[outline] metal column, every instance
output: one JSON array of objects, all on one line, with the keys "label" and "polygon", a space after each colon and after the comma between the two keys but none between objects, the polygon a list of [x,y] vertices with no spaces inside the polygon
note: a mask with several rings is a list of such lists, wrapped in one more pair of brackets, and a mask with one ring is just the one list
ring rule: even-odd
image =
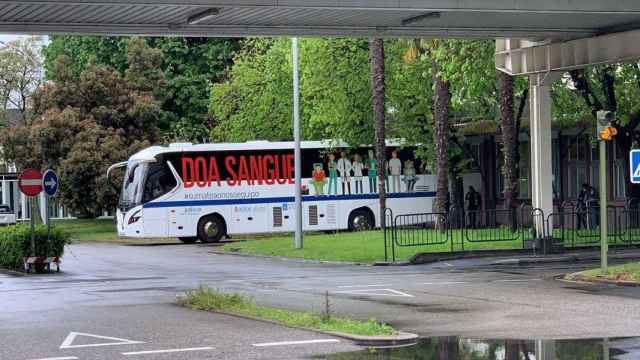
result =
[{"label": "metal column", "polygon": [[295,217],[296,221],[295,226],[295,235],[294,244],[296,249],[303,249],[303,233],[302,186],[301,163],[301,140],[300,121],[299,68],[298,38],[292,38],[293,70],[293,128],[294,136],[295,186]]},{"label": "metal column", "polygon": [[[532,198],[533,208],[541,209],[546,217],[553,212],[553,182],[551,116],[551,85],[562,75],[558,73],[550,73],[530,76],[530,108],[531,148],[531,170]],[[545,234],[545,224],[543,219],[536,219],[535,227],[538,235]],[[553,229],[552,219],[549,219],[549,230]]]}]

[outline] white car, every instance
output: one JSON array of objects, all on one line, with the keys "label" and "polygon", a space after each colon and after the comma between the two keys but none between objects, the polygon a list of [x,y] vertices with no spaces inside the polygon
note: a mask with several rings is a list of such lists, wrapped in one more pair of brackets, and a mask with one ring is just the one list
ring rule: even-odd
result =
[{"label": "white car", "polygon": [[14,213],[8,205],[0,205],[0,225],[8,225],[15,224],[16,222],[16,217]]}]

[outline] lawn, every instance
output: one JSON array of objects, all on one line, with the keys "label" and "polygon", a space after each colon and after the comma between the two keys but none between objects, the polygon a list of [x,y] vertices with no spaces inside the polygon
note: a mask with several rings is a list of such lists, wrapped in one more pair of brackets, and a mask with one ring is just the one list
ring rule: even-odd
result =
[{"label": "lawn", "polygon": [[52,224],[58,228],[70,234],[73,241],[96,241],[113,242],[119,240],[114,222],[112,219],[74,219],[70,220],[53,220]]},{"label": "lawn", "polygon": [[599,269],[588,270],[575,274],[587,278],[617,280],[629,281],[633,281],[640,282],[640,262],[634,262],[625,264],[616,266],[609,266],[607,274],[603,274],[603,272]]},{"label": "lawn", "polygon": [[[382,231],[369,231],[365,232],[340,232],[333,234],[306,234],[304,238],[304,248],[299,250],[293,247],[293,238],[292,234],[275,235],[270,237],[248,240],[242,240],[227,244],[222,248],[226,251],[272,256],[331,261],[344,261],[362,263],[371,263],[385,260],[384,251],[384,239]],[[417,253],[423,252],[432,253],[451,251],[451,239],[443,243],[425,246],[418,246],[396,247],[396,260],[402,261],[407,260]],[[464,250],[505,250],[522,249],[522,241],[518,239],[506,241],[492,241],[476,242],[464,241]],[[405,238],[407,243],[426,239],[433,242],[439,242],[443,235],[433,230],[423,230],[411,238]],[[469,238],[486,239],[497,238],[498,234],[489,230],[472,230]],[[456,251],[462,250],[462,239],[467,237],[462,235],[461,231],[453,231],[451,236],[454,242]],[[390,247],[389,250],[389,259],[391,259]]]},{"label": "lawn", "polygon": [[[257,305],[253,299],[239,294],[232,294],[224,293],[205,287],[194,290],[190,291],[178,299],[178,304],[197,310],[214,311],[247,316],[276,322],[288,326],[331,332],[339,332],[349,334],[370,336],[394,334],[398,332],[388,325],[380,323],[373,319],[366,321],[360,321],[333,315],[330,310],[323,314],[319,314],[308,312],[293,311]],[[330,300],[326,299],[329,303],[326,307],[330,309]]]}]

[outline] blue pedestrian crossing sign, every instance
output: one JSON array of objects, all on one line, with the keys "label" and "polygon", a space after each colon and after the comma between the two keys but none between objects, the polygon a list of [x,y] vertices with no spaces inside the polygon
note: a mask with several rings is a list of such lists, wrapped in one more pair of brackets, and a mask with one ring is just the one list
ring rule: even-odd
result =
[{"label": "blue pedestrian crossing sign", "polygon": [[43,190],[47,196],[52,197],[56,195],[58,191],[59,187],[59,180],[57,174],[52,170],[50,169],[45,171],[42,178],[42,182]]}]

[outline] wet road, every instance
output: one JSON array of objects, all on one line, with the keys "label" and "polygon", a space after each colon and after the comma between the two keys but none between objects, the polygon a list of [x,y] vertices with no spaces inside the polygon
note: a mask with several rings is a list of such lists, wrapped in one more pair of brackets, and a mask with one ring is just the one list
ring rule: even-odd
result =
[{"label": "wet road", "polygon": [[[562,283],[551,279],[552,275],[594,265],[590,264],[542,264],[530,266],[493,266],[487,258],[408,267],[377,267],[310,263],[212,254],[209,246],[124,246],[101,244],[70,245],[64,260],[63,273],[29,277],[0,276],[0,319],[1,359],[40,359],[44,358],[91,359],[145,358],[162,359],[257,359],[298,358],[359,350],[350,343],[310,332],[289,329],[262,323],[187,310],[173,305],[176,293],[202,285],[249,294],[262,304],[305,310],[320,310],[328,290],[333,311],[363,319],[376,318],[424,336],[460,336],[478,338],[542,339],[623,337],[640,336],[640,289]],[[68,347],[60,348],[71,337]]]}]

